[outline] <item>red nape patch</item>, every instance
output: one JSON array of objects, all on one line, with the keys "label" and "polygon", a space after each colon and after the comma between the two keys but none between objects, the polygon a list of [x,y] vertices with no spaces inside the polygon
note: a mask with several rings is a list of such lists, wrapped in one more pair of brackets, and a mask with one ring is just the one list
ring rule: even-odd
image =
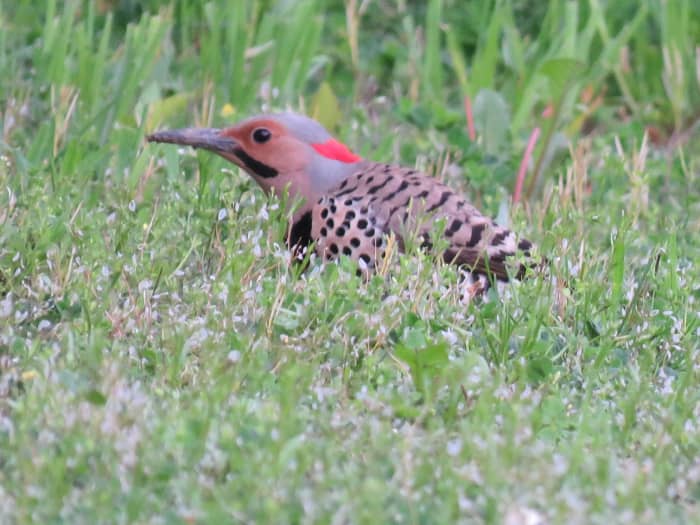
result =
[{"label": "red nape patch", "polygon": [[329,139],[327,142],[312,144],[312,147],[320,154],[327,158],[346,163],[352,163],[360,161],[362,159],[355,154],[345,145],[334,139]]}]

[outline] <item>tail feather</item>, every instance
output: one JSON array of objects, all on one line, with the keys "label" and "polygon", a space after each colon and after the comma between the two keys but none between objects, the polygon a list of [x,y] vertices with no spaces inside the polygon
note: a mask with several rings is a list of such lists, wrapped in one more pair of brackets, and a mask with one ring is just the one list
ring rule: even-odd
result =
[{"label": "tail feather", "polygon": [[482,242],[480,247],[476,249],[465,246],[453,245],[444,252],[443,257],[446,262],[463,266],[475,273],[480,274],[491,275],[500,281],[507,282],[512,277],[520,281],[526,276],[528,269],[538,267],[541,263],[531,257],[532,243],[526,239],[518,240],[513,232],[503,227],[492,225],[488,235],[482,235]]}]

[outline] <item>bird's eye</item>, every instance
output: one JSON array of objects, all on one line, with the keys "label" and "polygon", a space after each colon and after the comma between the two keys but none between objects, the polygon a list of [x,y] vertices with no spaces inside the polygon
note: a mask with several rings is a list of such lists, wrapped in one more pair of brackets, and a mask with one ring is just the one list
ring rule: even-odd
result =
[{"label": "bird's eye", "polygon": [[261,144],[267,142],[271,137],[271,133],[268,129],[264,128],[258,128],[253,131],[252,137],[255,142]]}]

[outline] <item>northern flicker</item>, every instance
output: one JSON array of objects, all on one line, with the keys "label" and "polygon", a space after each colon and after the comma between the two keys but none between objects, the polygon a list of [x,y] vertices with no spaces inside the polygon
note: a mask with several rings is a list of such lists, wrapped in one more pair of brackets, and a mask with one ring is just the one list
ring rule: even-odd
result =
[{"label": "northern flicker", "polygon": [[266,193],[287,191],[291,203],[298,198],[301,203],[292,216],[287,241],[290,248],[297,250],[313,243],[318,256],[330,261],[342,255],[355,260],[364,272],[370,272],[381,264],[386,252],[388,236],[393,233],[401,250],[409,237],[417,239],[422,247],[429,248],[438,243],[430,236],[437,233],[442,239],[444,261],[462,266],[475,275],[493,277],[506,282],[511,275],[520,279],[526,267],[522,263],[509,271],[506,260],[520,251],[527,258],[532,244],[526,239],[516,240],[514,233],[485,216],[457,192],[435,179],[414,169],[364,160],[338,141],[319,123],[312,119],[295,113],[257,115],[226,129],[190,128],[157,132],[148,136],[147,141],[186,145],[211,151],[236,164],[252,176]]}]

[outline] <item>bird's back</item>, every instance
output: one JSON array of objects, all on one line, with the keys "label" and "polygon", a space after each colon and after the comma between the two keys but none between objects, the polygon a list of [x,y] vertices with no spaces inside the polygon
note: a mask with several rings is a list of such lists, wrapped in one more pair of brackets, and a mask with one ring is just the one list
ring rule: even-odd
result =
[{"label": "bird's back", "polygon": [[[311,237],[316,243],[317,252],[327,260],[335,259],[339,254],[346,254],[371,270],[384,257],[388,234],[393,232],[401,249],[412,239],[428,249],[441,244],[436,235],[441,237],[444,259],[448,262],[464,266],[476,273],[489,273],[501,280],[508,280],[507,258],[521,251],[528,257],[531,243],[523,239],[518,242],[513,232],[499,225],[481,213],[461,195],[435,179],[417,170],[385,164],[369,163],[319,200],[313,208]],[[521,273],[522,269],[518,268],[514,273]]]}]

